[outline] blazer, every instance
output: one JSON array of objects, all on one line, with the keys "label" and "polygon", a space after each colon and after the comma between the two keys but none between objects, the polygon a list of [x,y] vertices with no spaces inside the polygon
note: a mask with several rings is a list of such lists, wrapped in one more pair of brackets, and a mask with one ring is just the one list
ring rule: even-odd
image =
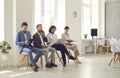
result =
[{"label": "blazer", "polygon": [[[19,51],[20,55],[21,54],[24,47],[26,47],[25,42],[24,44],[25,40],[24,33],[21,29],[21,31],[17,32],[16,39],[16,45],[18,45]],[[32,41],[30,32],[28,30],[27,32],[26,30],[27,38],[30,42],[29,46],[30,45],[31,46]]]},{"label": "blazer", "polygon": [[[42,49],[43,48],[42,44],[41,39],[38,33],[35,33],[33,36],[33,46],[37,48],[41,48]],[[48,41],[47,37],[43,37],[42,35],[43,41],[44,42],[48,42]]]}]

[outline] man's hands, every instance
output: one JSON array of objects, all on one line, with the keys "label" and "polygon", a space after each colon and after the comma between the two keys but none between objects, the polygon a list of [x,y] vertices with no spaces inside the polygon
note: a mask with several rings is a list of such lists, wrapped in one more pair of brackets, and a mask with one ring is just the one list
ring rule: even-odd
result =
[{"label": "man's hands", "polygon": [[48,48],[48,46],[43,46],[43,48]]},{"label": "man's hands", "polygon": [[25,42],[25,45],[29,45],[30,41],[29,43],[29,40],[25,40],[24,44]]}]

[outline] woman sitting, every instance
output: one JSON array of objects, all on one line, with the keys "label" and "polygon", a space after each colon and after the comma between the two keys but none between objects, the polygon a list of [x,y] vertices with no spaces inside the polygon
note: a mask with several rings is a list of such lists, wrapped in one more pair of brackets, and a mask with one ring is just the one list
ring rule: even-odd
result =
[{"label": "woman sitting", "polygon": [[63,62],[63,66],[66,66],[66,58],[65,54],[70,58],[68,59],[75,60],[75,58],[71,55],[70,54],[64,45],[60,43],[58,43],[57,35],[55,34],[56,28],[53,24],[49,29],[49,33],[47,35],[49,46],[50,46],[56,49],[57,51],[58,49],[61,53]]},{"label": "woman sitting", "polygon": [[73,51],[76,59],[77,59],[76,62],[77,63],[82,63],[78,60],[79,52],[77,45],[72,43],[73,42],[74,42],[71,38],[70,40],[70,36],[68,32],[69,32],[69,27],[67,25],[64,29],[64,33],[62,34],[62,38],[67,49],[69,49]]}]

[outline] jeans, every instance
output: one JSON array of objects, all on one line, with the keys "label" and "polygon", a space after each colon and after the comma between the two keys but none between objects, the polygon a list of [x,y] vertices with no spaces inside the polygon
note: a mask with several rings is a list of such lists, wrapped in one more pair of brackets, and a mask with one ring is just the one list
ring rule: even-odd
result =
[{"label": "jeans", "polygon": [[[38,60],[41,55],[42,55],[42,51],[40,49],[33,47],[24,47],[23,50],[23,52],[29,53],[28,54],[31,64],[35,64]],[[32,54],[33,53],[33,51],[36,55],[34,59]]]}]

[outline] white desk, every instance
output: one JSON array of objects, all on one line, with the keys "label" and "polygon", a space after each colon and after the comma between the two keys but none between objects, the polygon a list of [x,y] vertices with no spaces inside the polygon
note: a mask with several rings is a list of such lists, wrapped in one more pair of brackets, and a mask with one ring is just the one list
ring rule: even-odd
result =
[{"label": "white desk", "polygon": [[[96,53],[96,52],[98,45],[104,45],[106,41],[107,51],[108,54],[109,43],[109,39],[105,38],[101,39],[103,38],[98,39],[100,38],[96,39],[83,39],[82,42],[82,51],[85,53],[90,53],[94,52],[95,55]],[[100,42],[99,43],[99,41],[100,41]]]},{"label": "white desk", "polygon": [[96,53],[97,43],[97,39],[83,39],[82,42],[82,51],[85,53],[90,53],[94,52],[95,55]]}]

